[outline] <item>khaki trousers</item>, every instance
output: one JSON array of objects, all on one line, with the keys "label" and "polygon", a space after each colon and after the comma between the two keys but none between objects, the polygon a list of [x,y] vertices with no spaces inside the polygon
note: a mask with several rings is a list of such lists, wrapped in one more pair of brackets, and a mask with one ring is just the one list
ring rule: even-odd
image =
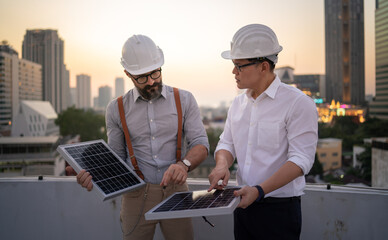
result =
[{"label": "khaki trousers", "polygon": [[180,185],[169,185],[164,188],[159,185],[146,183],[148,184],[140,189],[124,194],[122,198],[122,204],[120,216],[124,240],[153,240],[156,224],[160,224],[161,230],[166,240],[172,240],[193,239],[193,230],[191,218],[185,218],[162,220],[154,220],[146,221],[144,215],[148,211],[163,200],[176,192],[188,191],[188,187],[187,183]]}]

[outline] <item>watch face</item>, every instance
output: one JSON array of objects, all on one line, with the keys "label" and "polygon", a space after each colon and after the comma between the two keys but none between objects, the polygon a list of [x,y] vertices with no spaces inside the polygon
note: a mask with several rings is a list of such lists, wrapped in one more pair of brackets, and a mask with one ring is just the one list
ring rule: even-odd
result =
[{"label": "watch face", "polygon": [[183,162],[185,165],[189,167],[190,166],[191,166],[190,160],[189,162],[187,159],[184,159]]}]

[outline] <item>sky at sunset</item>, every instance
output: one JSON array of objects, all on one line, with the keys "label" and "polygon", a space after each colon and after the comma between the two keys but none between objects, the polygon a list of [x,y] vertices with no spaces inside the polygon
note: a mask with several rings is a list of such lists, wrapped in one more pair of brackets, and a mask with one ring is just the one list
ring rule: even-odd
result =
[{"label": "sky at sunset", "polygon": [[[179,0],[146,0],[142,1],[122,0],[67,0],[63,1],[51,0],[0,0],[0,41],[5,40],[21,55],[22,42],[27,29],[56,29],[65,43],[65,63],[70,72],[70,86],[75,87],[76,74],[87,74],[91,76],[92,97],[98,96],[98,86],[109,85],[114,89],[114,78],[125,76],[127,90],[134,86],[124,74],[120,62],[122,46],[126,39],[134,34],[143,34],[151,37],[163,51],[165,56],[165,63],[163,67],[163,81],[168,85],[185,89],[192,92],[201,106],[217,106],[222,102],[228,103],[238,94],[232,70],[232,63],[220,57],[221,52],[230,48],[230,42],[235,32],[242,26],[253,23],[266,24],[274,30],[284,50],[279,55],[277,67],[288,66],[293,67],[295,74],[325,74],[324,39],[324,0],[275,0],[271,1],[253,0],[197,0],[193,1]],[[374,22],[375,0],[364,0],[365,30],[365,64],[366,94],[375,94],[375,61]]]}]

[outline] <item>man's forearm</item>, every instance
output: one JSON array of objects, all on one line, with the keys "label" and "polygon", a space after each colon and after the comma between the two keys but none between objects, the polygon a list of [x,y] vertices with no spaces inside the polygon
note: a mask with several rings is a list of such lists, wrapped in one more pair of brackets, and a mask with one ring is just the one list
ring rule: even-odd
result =
[{"label": "man's forearm", "polygon": [[201,163],[205,160],[208,154],[207,148],[203,145],[201,145],[199,144],[190,149],[187,153],[184,158],[185,159],[189,160],[191,164],[190,170],[192,170],[194,169]]},{"label": "man's forearm", "polygon": [[269,178],[259,185],[263,188],[265,194],[267,194],[281,187],[282,187],[292,181],[298,177],[303,175],[303,172],[301,168],[294,163],[289,161],[288,161],[276,172]]},{"label": "man's forearm", "polygon": [[227,168],[231,167],[234,161],[233,155],[228,151],[226,150],[220,149],[222,150],[217,151],[215,155],[216,166],[219,165],[225,165],[226,163]]}]

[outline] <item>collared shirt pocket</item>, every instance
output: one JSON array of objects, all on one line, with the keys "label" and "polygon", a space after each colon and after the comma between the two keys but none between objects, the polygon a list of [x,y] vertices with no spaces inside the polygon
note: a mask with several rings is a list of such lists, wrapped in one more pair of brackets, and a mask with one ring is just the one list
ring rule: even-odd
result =
[{"label": "collared shirt pocket", "polygon": [[280,140],[280,125],[279,123],[267,122],[258,122],[258,145],[259,147],[263,147],[269,149],[275,149],[279,148]]}]

